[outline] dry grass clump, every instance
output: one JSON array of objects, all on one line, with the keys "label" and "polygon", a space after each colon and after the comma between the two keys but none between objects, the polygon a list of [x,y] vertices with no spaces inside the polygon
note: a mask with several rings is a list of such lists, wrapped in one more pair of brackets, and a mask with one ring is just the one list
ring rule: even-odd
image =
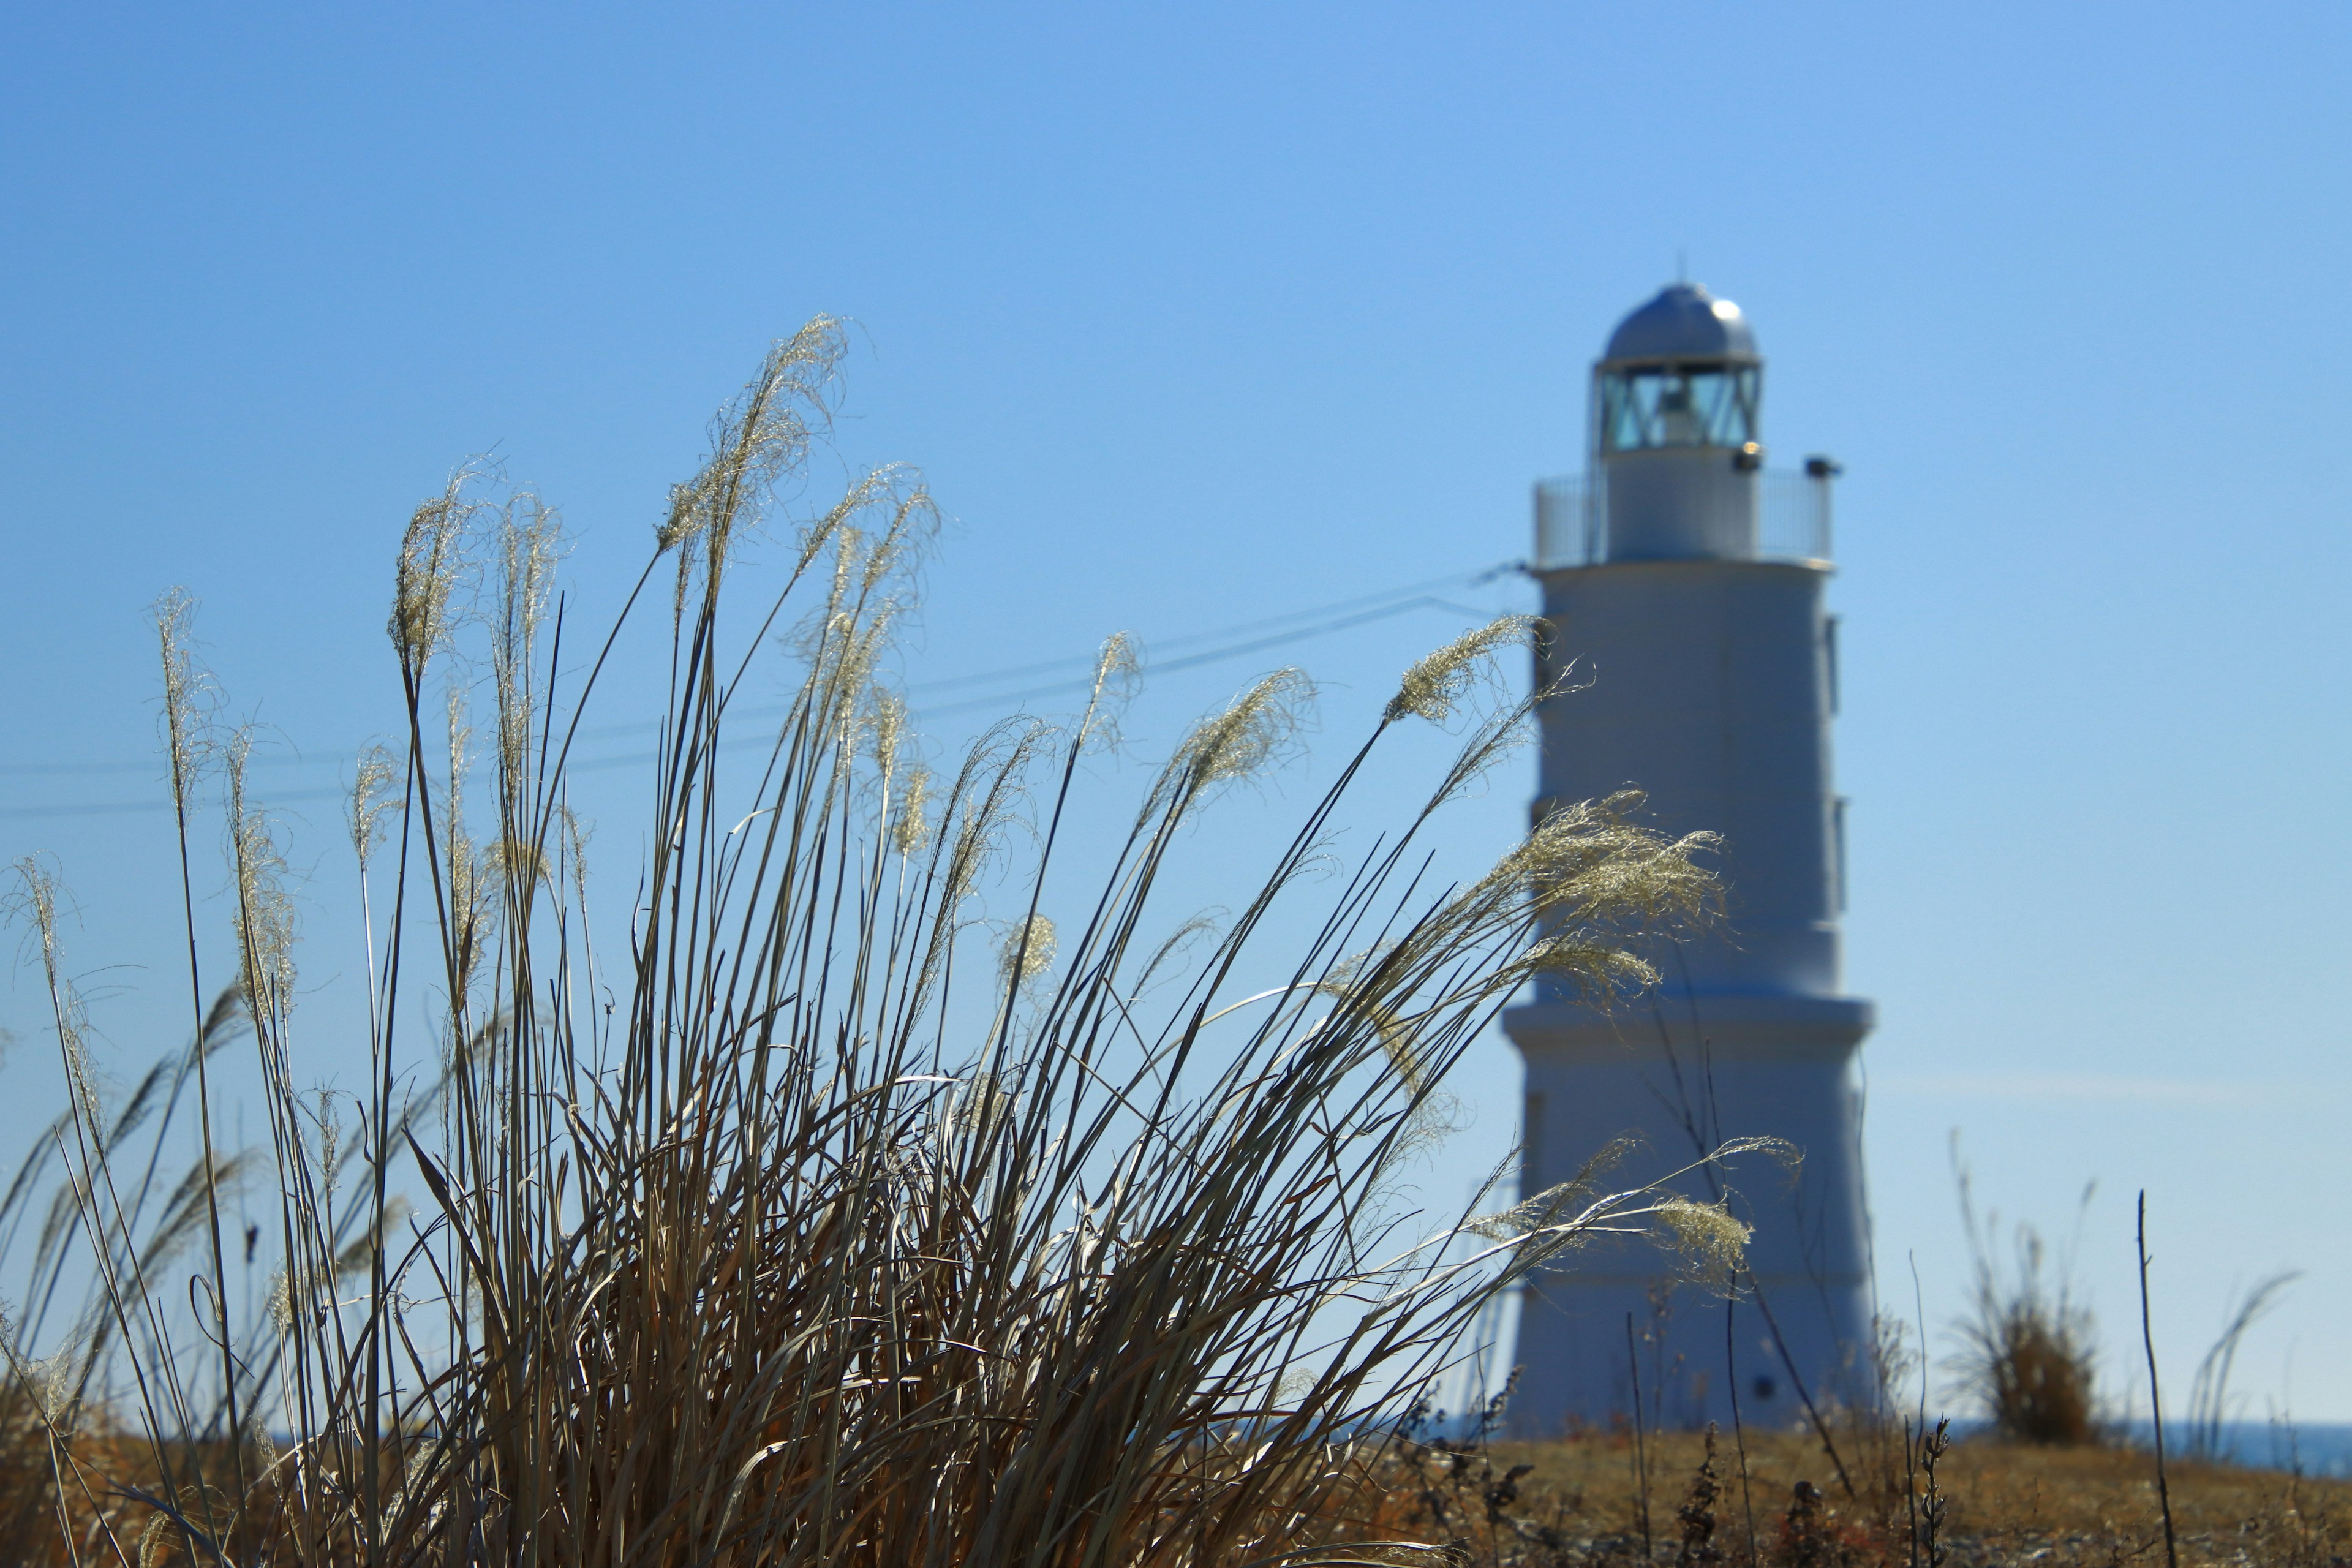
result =
[{"label": "dry grass clump", "polygon": [[[1203,1564],[1360,1561],[1336,1542],[1334,1503],[1368,1479],[1359,1451],[1494,1295],[1597,1229],[1665,1225],[1713,1258],[1737,1244],[1721,1222],[1649,1191],[1538,1194],[1507,1215],[1414,1214],[1396,1184],[1440,1110],[1443,1077],[1514,987],[1539,967],[1602,993],[1648,977],[1626,941],[1709,905],[1695,848],[1637,826],[1628,799],[1560,812],[1492,872],[1445,882],[1426,863],[1423,829],[1525,727],[1524,702],[1482,716],[1421,812],[1327,879],[1331,828],[1351,781],[1397,723],[1451,716],[1516,623],[1487,629],[1419,668],[1227,920],[1165,909],[1155,889],[1204,810],[1289,751],[1309,688],[1295,671],[1271,674],[1174,747],[1097,876],[1055,874],[1080,760],[1112,724],[1133,661],[1116,639],[1076,722],[1005,721],[935,775],[922,764],[883,660],[934,510],[911,474],[884,469],[803,517],[779,503],[828,417],[841,331],[823,319],[777,348],[714,425],[709,460],[674,493],[630,600],[587,660],[552,589],[553,517],[529,496],[491,504],[467,472],[418,509],[397,551],[389,633],[405,698],[389,747],[360,770],[348,821],[366,916],[367,1079],[359,1093],[311,1094],[320,1043],[304,1037],[281,832],[247,786],[242,743],[209,744],[180,600],[162,624],[175,797],[216,766],[228,792],[236,971],[209,1017],[184,853],[194,1038],[122,1109],[80,1089],[0,1212],[0,1249],[54,1181],[32,1272],[40,1309],[6,1339],[11,1561],[122,1564]],[[635,605],[667,563],[668,686],[627,931],[592,941],[585,840],[566,788],[572,745]],[[268,1142],[223,1154],[205,1062],[235,1039],[257,1053]],[[266,1310],[241,1321],[227,1289],[221,1192],[249,1173],[266,1215],[242,1248],[276,1262]],[[177,1185],[155,1176],[184,1082],[196,1088],[201,1151]],[[72,1068],[82,1005],[53,963],[55,1031]],[[493,710],[479,756],[458,670],[487,670]],[[27,908],[47,954],[58,941],[47,872],[26,869]],[[782,676],[793,694],[781,721],[751,729],[740,708]]]},{"label": "dry grass clump", "polygon": [[2014,1269],[1999,1267],[1996,1215],[1978,1226],[1967,1171],[1957,1170],[1958,1191],[1973,1262],[1973,1280],[1968,1312],[1960,1326],[1962,1347],[1958,1368],[1964,1385],[1981,1404],[1995,1430],[2012,1443],[2044,1446],[2074,1446],[2102,1442],[2107,1434],[2098,1399],[2096,1339],[2090,1313],[2074,1297],[2066,1266],[2052,1266],[2045,1240],[2032,1226],[2020,1224],[2014,1233]]}]

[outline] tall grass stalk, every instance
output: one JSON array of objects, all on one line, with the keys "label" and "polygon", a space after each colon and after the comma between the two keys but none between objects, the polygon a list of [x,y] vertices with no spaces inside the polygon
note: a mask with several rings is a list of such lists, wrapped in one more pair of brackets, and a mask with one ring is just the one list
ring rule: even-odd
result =
[{"label": "tall grass stalk", "polygon": [[[1424,843],[1431,821],[1524,734],[1533,701],[1483,701],[1421,808],[1345,864],[1334,860],[1342,801],[1400,724],[1453,721],[1525,623],[1503,621],[1423,659],[1226,920],[1166,908],[1163,879],[1216,801],[1289,754],[1310,687],[1276,671],[1195,725],[1150,779],[1097,872],[1060,871],[1083,760],[1112,730],[1134,660],[1114,638],[1076,721],[1004,721],[933,777],[884,671],[936,513],[912,473],[886,468],[797,519],[779,505],[830,419],[842,331],[822,318],[776,348],[714,424],[708,461],[674,492],[636,584],[579,679],[554,589],[555,517],[464,470],[415,513],[398,551],[390,630],[403,707],[396,748],[362,763],[350,809],[368,956],[365,1093],[309,1095],[323,1044],[302,1037],[281,835],[247,788],[243,742],[223,746],[238,979],[167,1085],[194,1077],[204,1152],[159,1226],[115,1180],[121,1142],[79,1065],[77,1003],[52,984],[74,1100],[52,1141],[97,1281],[79,1373],[124,1378],[137,1455],[46,1393],[37,1320],[10,1342],[8,1394],[51,1460],[38,1561],[319,1564],[1206,1564],[1353,1561],[1330,1523],[1365,1452],[1496,1293],[1601,1231],[1712,1237],[1661,1191],[1566,1187],[1445,1217],[1412,1210],[1400,1180],[1440,1128],[1445,1076],[1502,1002],[1539,970],[1605,994],[1653,983],[1636,939],[1706,913],[1715,892],[1688,840],[1645,830],[1633,795],[1559,810],[1493,868],[1451,879]],[[667,689],[626,941],[599,950],[568,777],[573,742],[641,600],[668,574]],[[259,1321],[229,1317],[215,1106],[203,1064],[243,1029],[259,1064],[278,1269]],[[173,785],[184,853],[199,752],[184,608],[162,615]],[[482,784],[465,699],[436,708],[434,685],[488,671]],[[792,692],[781,721],[753,730],[740,710],[782,661]],[[196,1278],[158,1276],[182,1236],[207,1240]],[[58,1237],[44,1231],[35,1282],[62,1279]],[[185,856],[192,996],[203,995]]]}]

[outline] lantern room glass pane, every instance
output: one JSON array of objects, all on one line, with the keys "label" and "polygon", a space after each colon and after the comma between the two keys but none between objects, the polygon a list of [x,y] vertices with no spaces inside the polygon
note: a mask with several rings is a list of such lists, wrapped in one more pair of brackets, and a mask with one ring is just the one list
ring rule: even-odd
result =
[{"label": "lantern room glass pane", "polygon": [[1760,366],[1648,366],[1605,373],[1601,378],[1601,449],[1603,453],[1675,447],[1715,447],[1737,448],[1758,439]]}]

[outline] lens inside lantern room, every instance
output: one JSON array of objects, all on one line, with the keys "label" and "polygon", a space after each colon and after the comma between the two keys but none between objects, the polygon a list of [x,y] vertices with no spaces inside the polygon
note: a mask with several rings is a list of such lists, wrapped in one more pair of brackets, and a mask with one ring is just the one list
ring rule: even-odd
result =
[{"label": "lens inside lantern room", "polygon": [[1711,447],[1736,448],[1758,439],[1761,367],[1757,365],[1720,366],[1649,366],[1607,371],[1599,378],[1601,401],[1601,448],[1604,454],[1659,447]]}]

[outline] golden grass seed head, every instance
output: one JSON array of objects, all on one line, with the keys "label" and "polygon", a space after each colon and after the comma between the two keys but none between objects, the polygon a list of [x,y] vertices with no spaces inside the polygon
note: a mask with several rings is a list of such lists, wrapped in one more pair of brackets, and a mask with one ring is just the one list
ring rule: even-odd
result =
[{"label": "golden grass seed head", "polygon": [[1676,1197],[1658,1204],[1652,1213],[1664,1228],[1667,1238],[1705,1278],[1727,1281],[1743,1266],[1751,1228],[1732,1215],[1723,1203],[1706,1204]]},{"label": "golden grass seed head", "polygon": [[892,845],[901,856],[911,857],[919,851],[929,839],[929,826],[926,816],[931,787],[931,779],[929,770],[918,764],[908,770],[897,813],[890,826]]},{"label": "golden grass seed head", "polygon": [[235,921],[244,989],[249,1013],[257,1022],[280,1023],[290,1009],[294,994],[294,910],[284,885],[285,863],[273,825],[247,795],[247,776],[253,744],[250,729],[239,729],[226,751],[231,862],[238,895]]},{"label": "golden grass seed head", "polygon": [[1573,1176],[1498,1212],[1474,1218],[1464,1226],[1469,1233],[1492,1240],[1512,1240],[1576,1219],[1594,1202],[1602,1177],[1633,1153],[1639,1146],[1634,1139],[1620,1136],[1591,1156]]},{"label": "golden grass seed head", "polygon": [[1447,721],[1464,695],[1486,668],[1493,654],[1506,647],[1530,641],[1538,623],[1534,616],[1508,615],[1466,634],[1424,657],[1407,671],[1385,711],[1385,718],[1391,722],[1414,714],[1437,724]]},{"label": "golden grass seed head", "polygon": [[184,589],[173,587],[159,598],[150,610],[157,633],[163,686],[163,726],[175,807],[184,817],[189,803],[189,794],[209,755],[208,678],[196,663],[193,652],[194,600]]},{"label": "golden grass seed head", "polygon": [[573,893],[579,908],[586,908],[585,885],[587,864],[585,851],[592,831],[567,805],[559,803],[556,807],[564,831],[565,851]]},{"label": "golden grass seed head", "polygon": [[411,679],[420,676],[435,651],[449,638],[451,599],[464,563],[464,534],[476,509],[464,493],[479,470],[469,465],[454,472],[441,495],[421,503],[413,513],[396,560],[394,602],[387,630]]},{"label": "golden grass seed head", "polygon": [[665,553],[682,543],[700,527],[698,493],[693,484],[682,483],[670,486],[667,512],[663,521],[656,525],[655,531],[657,553]]},{"label": "golden grass seed head", "polygon": [[318,1165],[325,1203],[331,1208],[340,1166],[341,1127],[331,1090],[321,1089],[317,1091]]},{"label": "golden grass seed head", "polygon": [[1057,931],[1051,918],[1034,913],[1013,927],[1005,935],[1000,946],[999,969],[1008,984],[1028,985],[1050,970],[1057,951]]},{"label": "golden grass seed head", "polygon": [[1201,721],[1179,745],[1170,769],[1193,794],[1222,783],[1248,778],[1283,759],[1295,742],[1316,691],[1304,671],[1285,668],[1262,679],[1223,710]]},{"label": "golden grass seed head", "polygon": [[866,557],[864,576],[859,590],[861,598],[870,598],[887,580],[900,576],[937,530],[940,515],[935,502],[913,468],[901,465],[889,465],[875,472],[880,482],[876,500],[895,501],[892,519]]},{"label": "golden grass seed head", "polygon": [[351,841],[362,873],[366,869],[373,852],[386,838],[385,820],[391,812],[404,805],[404,797],[394,795],[393,787],[399,772],[389,752],[379,743],[371,743],[362,751],[346,806],[346,822]]},{"label": "golden grass seed head", "polygon": [[256,1405],[247,1425],[247,1439],[258,1458],[261,1470],[265,1473],[276,1468],[279,1456],[278,1451],[268,1429],[268,1423],[260,1408]]},{"label": "golden grass seed head", "polygon": [[543,882],[552,888],[554,879],[543,852],[530,841],[512,837],[502,837],[482,851],[482,861],[493,882],[510,882],[518,892],[525,893]]},{"label": "golden grass seed head", "polygon": [[1408,1111],[1387,1154],[1385,1164],[1392,1168],[1440,1149],[1469,1125],[1471,1118],[1467,1105],[1458,1097],[1444,1090],[1420,1089],[1415,1102]]},{"label": "golden grass seed head", "polygon": [[898,774],[901,749],[908,736],[908,716],[905,700],[891,689],[877,684],[870,689],[867,702],[872,752],[878,772],[886,782]]},{"label": "golden grass seed head", "polygon": [[511,789],[522,789],[533,722],[536,639],[551,595],[562,531],[558,514],[536,496],[526,492],[509,497],[500,509],[496,535],[496,587],[486,616],[491,630],[491,660],[496,699],[499,753],[502,775]]},{"label": "golden grass seed head", "polygon": [[[758,374],[712,421],[709,456],[691,481],[673,488],[667,517],[655,531],[658,552],[699,542],[713,580],[724,570],[736,535],[758,522],[774,479],[803,458],[816,428],[830,420],[827,391],[846,345],[842,322],[820,314],[790,338],[772,344]],[[682,606],[688,565],[682,560],[679,595]]]},{"label": "golden grass seed head", "polygon": [[1098,652],[1089,690],[1087,705],[1079,725],[1076,742],[1081,746],[1116,747],[1118,743],[1118,716],[1139,686],[1142,668],[1135,641],[1129,634],[1121,631],[1108,637]]},{"label": "golden grass seed head", "polygon": [[183,1527],[182,1520],[205,1536],[217,1531],[240,1510],[222,1489],[201,1481],[179,1486],[172,1509],[156,1508],[141,1533],[136,1568],[171,1568],[174,1563],[192,1567],[215,1554],[202,1552]]},{"label": "golden grass seed head", "polygon": [[1694,920],[1711,912],[1720,896],[1720,880],[1694,858],[1719,846],[1719,837],[1707,832],[1669,837],[1630,820],[1645,804],[1641,793],[1628,790],[1596,802],[1577,803],[1550,811],[1522,843],[1500,860],[1481,887],[1523,886],[1539,912],[1623,921]]},{"label": "golden grass seed head", "polygon": [[1421,1093],[1428,1087],[1426,1068],[1416,1032],[1390,998],[1381,994],[1382,980],[1397,973],[1399,967],[1383,962],[1400,948],[1393,944],[1356,955],[1341,961],[1308,989],[1336,999],[1331,1024],[1350,1016],[1369,1024],[1377,1035],[1383,1053],[1399,1078],[1412,1092]]}]

